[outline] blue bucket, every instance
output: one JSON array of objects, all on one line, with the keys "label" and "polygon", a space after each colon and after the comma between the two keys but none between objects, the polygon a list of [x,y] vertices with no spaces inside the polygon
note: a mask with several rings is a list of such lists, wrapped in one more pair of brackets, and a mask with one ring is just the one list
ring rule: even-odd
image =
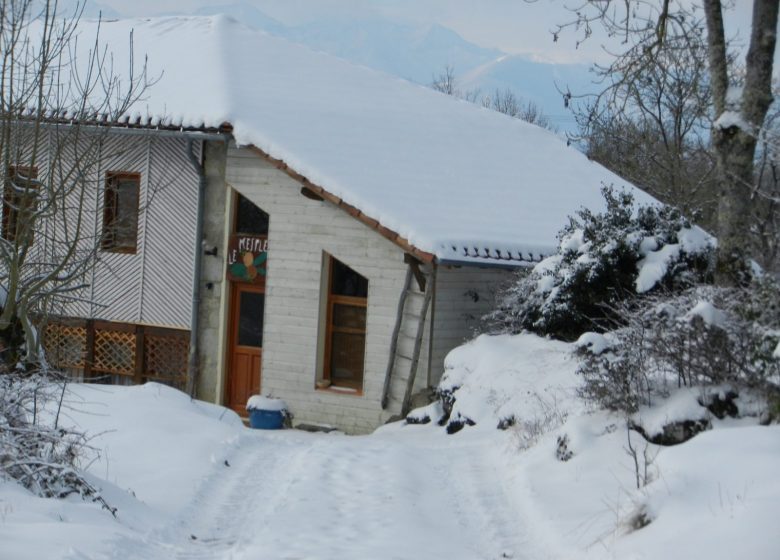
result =
[{"label": "blue bucket", "polygon": [[281,429],[283,426],[284,416],[282,411],[273,411],[258,409],[252,409],[248,411],[249,413],[250,427],[254,429],[261,429],[270,430]]}]

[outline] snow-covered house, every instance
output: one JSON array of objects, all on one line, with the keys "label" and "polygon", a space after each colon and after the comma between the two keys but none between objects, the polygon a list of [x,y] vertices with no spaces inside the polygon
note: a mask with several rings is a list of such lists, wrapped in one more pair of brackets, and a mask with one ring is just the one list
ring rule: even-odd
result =
[{"label": "snow-covered house", "polygon": [[[412,394],[439,381],[446,353],[470,335],[476,319],[490,308],[492,291],[514,271],[555,251],[557,231],[578,207],[601,207],[601,185],[626,183],[590,160],[546,130],[245,27],[226,17],[104,22],[103,36],[120,38],[112,47],[121,59],[126,36],[133,28],[136,50],[148,52],[150,68],[165,71],[143,101],[112,133],[121,141],[139,143],[138,163],[121,166],[141,198],[135,252],[104,254],[111,266],[97,267],[90,290],[95,305],[69,308],[67,316],[110,322],[126,334],[137,379],[162,377],[143,370],[151,351],[139,333],[159,327],[192,331],[189,371],[197,373],[197,396],[241,410],[249,394],[258,392],[284,398],[299,422],[329,423],[351,432],[366,432],[407,408]],[[146,184],[173,171],[173,187],[152,198]],[[181,352],[169,360],[181,373],[185,367]]]}]

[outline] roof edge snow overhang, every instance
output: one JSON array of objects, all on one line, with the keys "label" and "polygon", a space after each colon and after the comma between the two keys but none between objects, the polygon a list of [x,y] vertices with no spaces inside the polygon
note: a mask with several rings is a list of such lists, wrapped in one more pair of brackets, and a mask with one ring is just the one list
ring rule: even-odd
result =
[{"label": "roof edge snow overhang", "polygon": [[95,115],[87,117],[83,117],[53,110],[44,115],[37,115],[32,109],[22,113],[10,115],[6,113],[0,112],[0,117],[8,118],[23,123],[53,125],[65,125],[89,127],[101,129],[109,129],[113,131],[136,131],[140,133],[144,131],[163,132],[173,134],[196,134],[220,136],[232,135],[233,129],[232,124],[226,121],[217,126],[212,126],[203,124],[195,125],[186,125],[182,123],[161,117],[154,118],[150,116],[145,117],[124,115],[113,120],[104,115]]},{"label": "roof edge snow overhang", "polygon": [[345,202],[339,197],[331,193],[326,189],[310,181],[304,176],[288,166],[284,161],[271,156],[261,149],[253,145],[248,145],[249,149],[275,167],[285,173],[304,187],[315,193],[323,199],[329,202],[370,228],[376,231],[382,236],[397,245],[404,251],[412,255],[424,263],[433,263],[437,257],[432,253],[420,249],[411,244],[408,240],[396,232],[384,226],[377,220],[365,214],[358,208]]},{"label": "roof edge snow overhang", "polygon": [[78,127],[83,129],[96,131],[104,134],[126,136],[147,136],[177,138],[181,138],[199,141],[226,142],[232,138],[232,131],[223,127],[193,127],[150,125],[136,125],[118,122],[87,120],[52,119],[48,118],[40,120],[25,118],[15,118],[16,122],[26,126],[57,127]]},{"label": "roof edge snow overhang", "polygon": [[531,267],[538,263],[533,261],[486,257],[461,259],[442,258],[432,253],[419,249],[395,231],[382,225],[379,221],[365,214],[358,208],[346,202],[326,189],[312,182],[306,177],[288,166],[283,160],[272,157],[262,149],[250,144],[246,146],[250,150],[276,168],[282,171],[312,193],[336,206],[365,225],[376,231],[385,238],[394,243],[404,251],[426,264],[434,263],[444,266],[452,266],[482,268],[516,269]]},{"label": "roof edge snow overhang", "polygon": [[437,265],[448,267],[466,267],[482,269],[488,269],[515,270],[532,268],[539,262],[527,261],[504,261],[497,259],[492,259],[486,258],[480,261],[474,260],[462,260],[442,258],[436,258]]}]

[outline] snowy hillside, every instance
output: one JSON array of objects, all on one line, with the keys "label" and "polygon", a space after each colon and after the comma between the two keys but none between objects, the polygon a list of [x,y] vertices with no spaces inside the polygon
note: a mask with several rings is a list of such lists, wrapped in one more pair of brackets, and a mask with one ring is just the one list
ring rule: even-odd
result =
[{"label": "snowy hillside", "polygon": [[501,57],[503,53],[496,49],[483,48],[467,41],[450,29],[440,25],[415,25],[398,22],[377,16],[354,17],[347,20],[338,18],[324,19],[297,25],[286,25],[267,15],[253,5],[243,2],[203,7],[193,13],[200,15],[226,14],[243,23],[350,61],[395,75],[422,84],[429,84],[433,75],[449,64],[463,73]]},{"label": "snowy hillside", "polygon": [[[154,383],[139,387],[71,386],[67,421],[91,431],[99,457],[83,462],[106,499],[118,509],[116,520],[97,505],[76,499],[42,501],[10,481],[0,481],[0,540],[3,559],[144,559],[197,558],[247,560],[290,558],[397,559],[439,558],[458,559],[686,559],[728,560],[744,556],[753,560],[776,559],[780,536],[775,526],[780,512],[780,426],[760,427],[753,418],[713,421],[713,429],[675,447],[647,446],[648,484],[637,490],[634,465],[621,419],[602,412],[589,411],[575,395],[580,382],[570,345],[526,335],[479,338],[451,352],[442,386],[457,397],[450,416],[472,419],[451,436],[436,421],[443,410],[435,405],[415,412],[416,418],[434,420],[424,425],[391,424],[366,437],[291,431],[264,432],[244,428],[232,412],[187,398],[184,394]],[[644,443],[635,433],[630,442],[643,453]]]}]

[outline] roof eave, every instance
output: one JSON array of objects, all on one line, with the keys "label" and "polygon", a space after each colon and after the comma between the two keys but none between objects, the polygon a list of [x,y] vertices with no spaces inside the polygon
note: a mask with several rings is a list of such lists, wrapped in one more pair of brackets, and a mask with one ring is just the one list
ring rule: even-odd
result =
[{"label": "roof eave", "polygon": [[463,260],[443,258],[437,258],[436,263],[440,266],[463,267],[510,270],[515,270],[534,267],[538,263],[530,261],[509,261],[497,259],[491,259],[477,260],[475,259]]}]

